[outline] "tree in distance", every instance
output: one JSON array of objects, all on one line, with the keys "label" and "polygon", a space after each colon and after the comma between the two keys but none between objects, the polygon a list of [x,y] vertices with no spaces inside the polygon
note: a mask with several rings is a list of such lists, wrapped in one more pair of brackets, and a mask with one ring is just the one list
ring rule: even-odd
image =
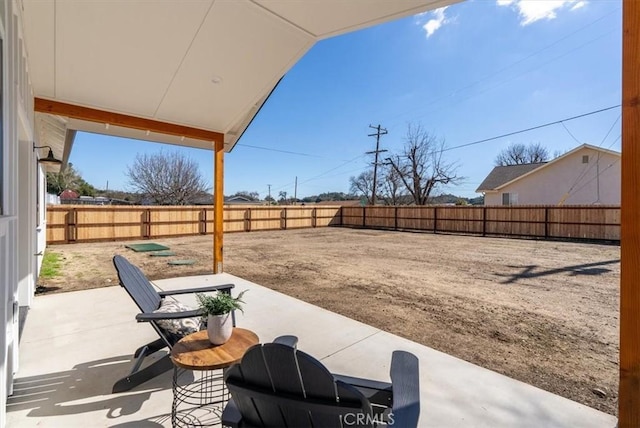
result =
[{"label": "tree in distance", "polygon": [[208,190],[208,186],[202,175],[196,162],[178,152],[171,152],[167,153],[161,152],[152,154],[137,154],[133,164],[127,167],[126,175],[128,176],[130,185],[139,192],[152,200],[156,205],[188,205],[199,195]]},{"label": "tree in distance", "polygon": [[95,196],[97,190],[93,186],[88,183],[81,177],[80,172],[76,171],[71,162],[65,167],[60,169],[60,171],[56,173],[49,172],[46,174],[47,178],[47,192],[53,194],[58,195],[67,189],[75,191],[81,196]]},{"label": "tree in distance", "polygon": [[[365,196],[367,199],[367,204],[371,204],[371,200],[373,188],[373,169],[369,169],[356,176],[350,177],[350,191],[352,194]],[[380,180],[377,180],[378,182],[377,188],[379,189]]]},{"label": "tree in distance", "polygon": [[445,148],[444,139],[438,138],[427,131],[419,124],[415,125],[410,123],[405,134],[405,144],[403,149],[400,153],[387,158],[386,163],[393,170],[416,205],[426,205],[434,188],[446,184],[457,184],[464,178],[457,175],[457,164],[444,161],[443,154]]},{"label": "tree in distance", "polygon": [[546,162],[549,158],[549,154],[547,149],[539,143],[531,143],[528,146],[522,143],[512,143],[498,154],[495,160],[495,166],[504,166],[524,164]]}]

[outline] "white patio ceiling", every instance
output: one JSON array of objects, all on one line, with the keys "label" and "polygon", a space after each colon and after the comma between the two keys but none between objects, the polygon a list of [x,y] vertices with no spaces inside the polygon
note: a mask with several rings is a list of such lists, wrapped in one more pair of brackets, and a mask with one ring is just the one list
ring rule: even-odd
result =
[{"label": "white patio ceiling", "polygon": [[[23,0],[23,30],[28,58],[28,64],[35,97],[122,114],[221,133],[225,135],[225,150],[230,150],[284,74],[319,40],[451,4],[457,0],[183,0]],[[212,149],[211,142],[56,116],[56,122],[71,129]],[[40,144],[52,144],[58,157],[64,153],[58,134],[40,134]],[[51,121],[46,114],[37,114],[37,121]],[[40,123],[38,128],[44,130],[52,128]]]}]

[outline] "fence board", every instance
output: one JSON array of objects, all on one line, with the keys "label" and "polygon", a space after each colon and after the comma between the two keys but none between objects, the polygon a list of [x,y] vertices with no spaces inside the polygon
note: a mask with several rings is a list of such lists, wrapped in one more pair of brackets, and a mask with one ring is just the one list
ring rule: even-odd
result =
[{"label": "fence board", "polygon": [[[226,206],[224,213],[224,232],[273,230],[335,226],[364,227],[368,228],[475,234],[486,236],[507,236],[618,241],[620,237],[620,206],[472,206],[380,206],[370,207],[304,206]],[[213,206],[166,207],[162,206],[87,206],[57,205],[47,207],[47,243],[61,243],[142,239],[151,239],[155,237],[184,236],[213,233]]]},{"label": "fence board", "polygon": [[[151,239],[159,237],[184,236],[213,233],[213,224],[214,212],[212,206],[98,206],[76,205],[52,205],[47,207],[47,242],[51,244],[124,240],[131,239]],[[338,225],[340,207],[306,206],[225,206],[224,217],[224,232],[275,230],[288,228],[325,227],[331,225]]]}]

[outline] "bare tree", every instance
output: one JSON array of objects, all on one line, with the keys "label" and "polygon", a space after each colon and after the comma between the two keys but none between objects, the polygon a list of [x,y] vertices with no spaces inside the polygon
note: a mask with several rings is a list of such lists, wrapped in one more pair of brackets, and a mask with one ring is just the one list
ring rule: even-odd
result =
[{"label": "bare tree", "polygon": [[[373,189],[373,168],[363,172],[357,176],[350,177],[350,193],[360,196],[365,196],[367,199],[367,204],[371,204],[371,201]],[[379,185],[375,187],[379,189]]]},{"label": "bare tree", "polygon": [[402,153],[388,158],[387,162],[397,174],[416,205],[426,205],[432,190],[439,185],[446,184],[456,184],[463,178],[456,175],[457,164],[447,162],[443,159],[444,139],[439,139],[425,130],[422,126],[409,124],[405,138],[405,145]]},{"label": "bare tree", "polygon": [[382,200],[384,200],[386,205],[399,205],[403,199],[404,193],[402,192],[403,186],[402,179],[396,170],[389,164],[384,165],[384,170],[382,171],[382,181],[380,184],[380,195]]},{"label": "bare tree", "polygon": [[137,154],[133,164],[128,166],[126,174],[132,187],[147,197],[151,198],[157,205],[185,205],[191,203],[194,198],[208,190],[207,184],[200,172],[196,162],[178,152],[165,153],[161,152],[152,154]]},{"label": "bare tree", "polygon": [[527,146],[527,145],[520,143],[513,143],[499,153],[495,160],[495,166],[503,166],[523,164],[546,162],[549,158],[549,154],[547,149],[539,143],[532,143]]}]

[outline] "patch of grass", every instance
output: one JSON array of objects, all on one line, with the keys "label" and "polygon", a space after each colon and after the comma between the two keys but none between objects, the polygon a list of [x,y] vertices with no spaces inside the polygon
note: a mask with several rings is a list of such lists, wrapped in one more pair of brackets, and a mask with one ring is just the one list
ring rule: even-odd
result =
[{"label": "patch of grass", "polygon": [[61,276],[61,258],[60,254],[54,252],[46,251],[44,256],[40,273],[40,279],[52,279]]}]

